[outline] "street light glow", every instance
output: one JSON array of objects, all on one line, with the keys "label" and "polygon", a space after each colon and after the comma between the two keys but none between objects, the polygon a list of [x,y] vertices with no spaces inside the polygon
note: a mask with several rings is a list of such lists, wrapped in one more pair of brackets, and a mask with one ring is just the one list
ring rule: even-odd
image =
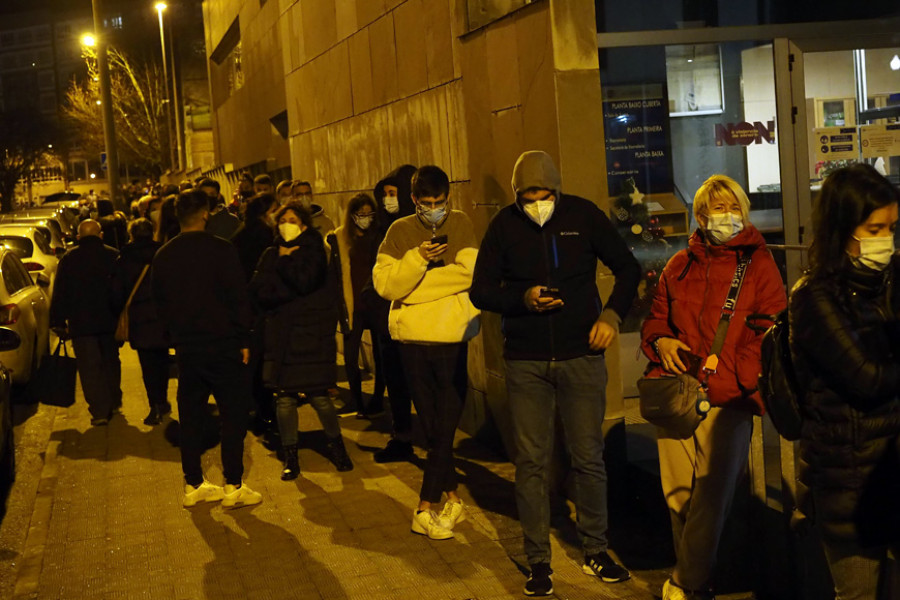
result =
[{"label": "street light glow", "polygon": [[157,11],[161,13],[162,11],[166,10],[167,6],[164,2],[159,2],[155,4],[155,8]]},{"label": "street light glow", "polygon": [[84,34],[81,38],[81,42],[83,46],[92,47],[96,46],[96,37],[92,34]]}]

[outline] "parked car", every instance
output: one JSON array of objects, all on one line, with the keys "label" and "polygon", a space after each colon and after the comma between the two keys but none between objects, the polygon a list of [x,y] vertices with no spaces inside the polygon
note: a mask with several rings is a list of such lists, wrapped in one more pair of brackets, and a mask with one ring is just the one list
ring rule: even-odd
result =
[{"label": "parked car", "polygon": [[52,298],[53,285],[55,281],[59,260],[57,252],[50,245],[50,241],[45,233],[40,228],[25,224],[0,224],[0,245],[16,254],[36,283],[36,277],[40,274],[45,275],[49,281],[48,294]]},{"label": "parked car", "polygon": [[0,217],[0,222],[29,220],[36,219],[40,220],[45,219],[55,221],[59,226],[60,234],[67,243],[71,243],[75,241],[77,233],[77,228],[80,221],[79,217],[78,208],[73,208],[62,207],[55,205],[49,205],[49,206],[16,211]]},{"label": "parked car", "polygon": [[23,212],[15,212],[2,215],[0,215],[0,225],[5,224],[26,224],[45,229],[52,248],[56,251],[58,256],[61,256],[72,243],[69,239],[70,235],[65,232],[69,230],[68,226],[65,231],[58,220],[50,216],[30,214]]},{"label": "parked car", "polygon": [[0,520],[3,516],[8,492],[15,478],[15,448],[13,428],[11,400],[11,382],[9,372],[0,364]]},{"label": "parked car", "polygon": [[0,247],[0,361],[10,372],[13,384],[26,384],[37,370],[42,359],[49,352],[49,298],[45,290],[49,287],[49,278],[40,272],[34,281],[16,253],[4,247]]}]

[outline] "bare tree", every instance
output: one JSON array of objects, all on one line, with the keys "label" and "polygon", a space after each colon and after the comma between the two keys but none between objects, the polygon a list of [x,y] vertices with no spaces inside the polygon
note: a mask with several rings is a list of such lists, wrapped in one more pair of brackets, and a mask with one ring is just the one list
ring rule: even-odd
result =
[{"label": "bare tree", "polygon": [[[166,92],[162,69],[157,63],[134,61],[110,46],[108,54],[111,88],[115,125],[120,159],[158,174],[170,166],[168,154],[169,141],[166,125]],[[98,153],[104,149],[99,87],[99,74],[95,51],[86,47],[85,56],[88,67],[88,79],[82,83],[73,81],[69,87],[63,112],[64,118],[75,125],[80,134],[80,142],[87,152]]]},{"label": "bare tree", "polygon": [[44,161],[50,145],[55,141],[57,129],[55,123],[42,115],[34,108],[22,108],[0,113],[0,212],[6,213],[12,211],[16,186],[19,180],[26,177]]}]

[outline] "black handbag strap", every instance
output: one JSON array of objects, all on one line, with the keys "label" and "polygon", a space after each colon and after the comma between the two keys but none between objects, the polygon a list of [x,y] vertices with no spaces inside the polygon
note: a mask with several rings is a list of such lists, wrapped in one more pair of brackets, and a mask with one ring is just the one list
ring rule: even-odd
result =
[{"label": "black handbag strap", "polygon": [[60,338],[53,354],[55,356],[61,356],[68,357],[68,352],[67,348],[66,341]]},{"label": "black handbag strap", "polygon": [[720,317],[710,350],[709,356],[706,361],[704,368],[707,372],[715,372],[718,362],[718,356],[724,344],[730,322],[734,314],[738,299],[748,267],[751,261],[752,249],[743,253],[738,259],[737,265]]}]

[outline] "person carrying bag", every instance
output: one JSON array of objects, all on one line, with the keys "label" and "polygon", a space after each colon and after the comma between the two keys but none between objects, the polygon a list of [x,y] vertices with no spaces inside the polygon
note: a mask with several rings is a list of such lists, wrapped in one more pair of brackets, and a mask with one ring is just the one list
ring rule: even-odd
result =
[{"label": "person carrying bag", "polygon": [[[685,382],[686,390],[696,389],[696,397],[680,396],[682,409],[687,415],[679,427],[661,422],[657,432],[662,490],[670,511],[677,562],[671,577],[663,587],[663,600],[712,597],[718,546],[733,495],[748,458],[754,414],[761,415],[765,409],[756,385],[760,369],[760,348],[763,332],[748,326],[746,320],[750,314],[776,314],[787,306],[782,278],[760,232],[749,222],[750,204],[745,192],[732,178],[715,174],[701,186],[694,197],[693,212],[699,227],[691,236],[687,248],[675,254],[664,268],[648,316],[642,326],[642,350],[652,363],[645,377]],[[653,395],[647,387],[663,384],[644,381],[641,392],[644,414],[651,417],[648,400],[663,398],[662,390]],[[709,407],[704,418],[696,410],[705,408],[704,398]]]},{"label": "person carrying bag", "polygon": [[[708,378],[716,373],[718,361],[750,261],[752,249],[740,258],[725,302],[708,357],[703,361],[699,355],[680,349],[678,355],[687,367],[685,371],[674,376],[666,375],[659,377],[643,377],[637,381],[640,398],[640,409],[642,417],[652,424],[666,430],[679,439],[691,438],[699,423],[705,419],[711,407],[708,395]],[[648,373],[653,367],[652,363],[648,367]]]}]

